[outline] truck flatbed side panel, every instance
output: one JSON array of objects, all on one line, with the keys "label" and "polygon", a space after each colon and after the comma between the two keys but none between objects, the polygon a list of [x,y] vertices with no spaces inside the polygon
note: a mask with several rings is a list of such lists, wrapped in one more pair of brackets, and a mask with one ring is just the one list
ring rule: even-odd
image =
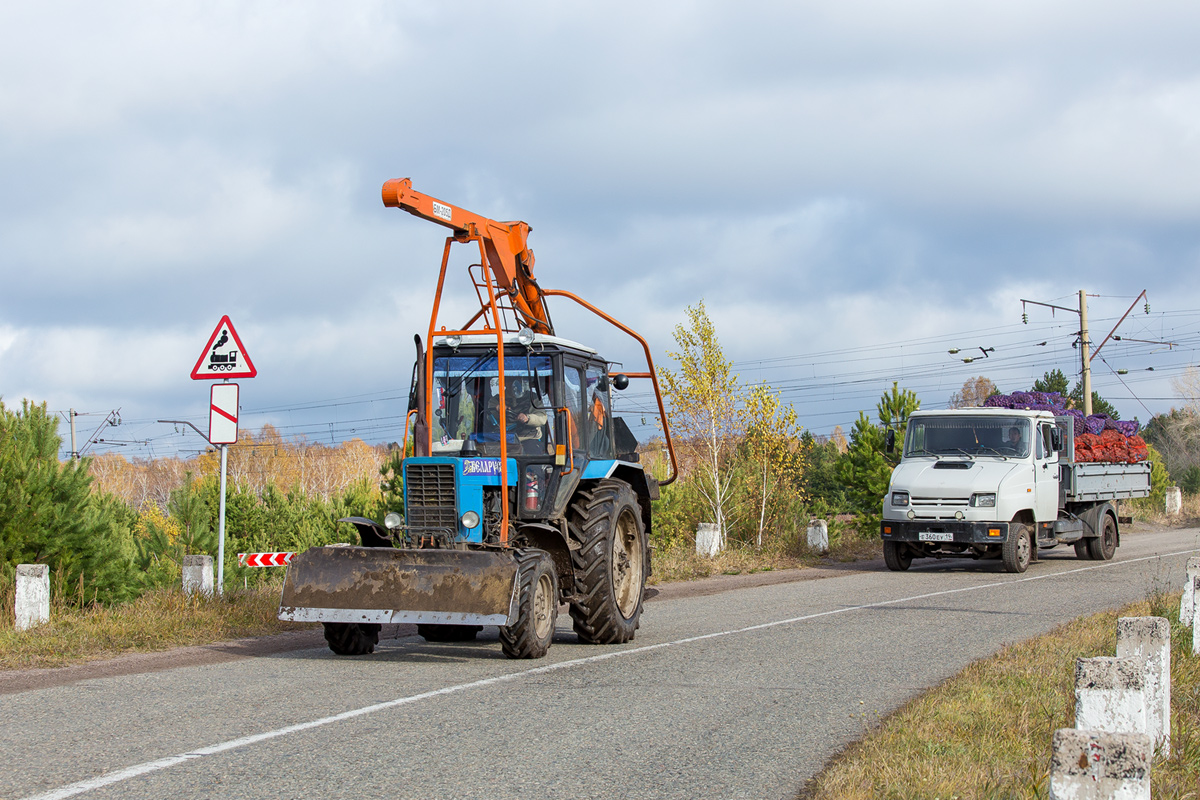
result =
[{"label": "truck flatbed side panel", "polygon": [[1151,464],[1147,462],[1133,463],[1074,463],[1069,471],[1071,483],[1067,490],[1067,500],[1074,502],[1090,502],[1147,497],[1150,493]]}]

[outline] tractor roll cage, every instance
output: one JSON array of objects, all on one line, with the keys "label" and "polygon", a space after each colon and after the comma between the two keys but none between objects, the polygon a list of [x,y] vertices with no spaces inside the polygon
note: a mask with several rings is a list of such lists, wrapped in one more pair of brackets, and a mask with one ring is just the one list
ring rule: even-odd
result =
[{"label": "tractor roll cage", "polygon": [[[424,385],[420,416],[429,421],[433,416],[433,337],[495,334],[497,347],[500,459],[500,486],[508,487],[504,334],[527,327],[536,333],[555,335],[545,298],[552,296],[568,298],[638,341],[644,350],[648,371],[623,374],[630,378],[649,379],[653,385],[672,471],[659,485],[671,484],[677,477],[677,464],[665,409],[649,345],[640,334],[568,290],[541,290],[533,276],[534,257],[526,242],[531,227],[525,222],[497,222],[413,191],[410,178],[387,180],[382,189],[384,206],[399,208],[453,230],[446,239],[423,357]],[[467,268],[481,307],[460,329],[438,328],[439,313],[452,245],[477,242],[481,261]],[[502,546],[508,543],[509,503],[503,502],[500,538]],[[426,425],[426,452],[432,452],[432,425]],[[483,327],[471,327],[482,321]]]}]

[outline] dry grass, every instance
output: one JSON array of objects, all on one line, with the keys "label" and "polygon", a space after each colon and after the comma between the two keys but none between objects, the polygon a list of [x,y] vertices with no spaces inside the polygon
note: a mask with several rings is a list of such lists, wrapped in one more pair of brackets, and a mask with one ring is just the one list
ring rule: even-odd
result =
[{"label": "dry grass", "polygon": [[1173,516],[1167,516],[1163,503],[1151,504],[1138,501],[1130,501],[1122,505],[1122,513],[1128,508],[1137,520],[1172,527],[1195,527],[1200,526],[1200,494],[1193,495],[1183,494],[1182,499],[1181,514]]},{"label": "dry grass", "polygon": [[994,656],[974,663],[957,676],[926,693],[873,727],[864,719],[864,738],[839,755],[800,795],[811,800],[866,800],[870,798],[1046,798],[1047,794],[1051,738],[1054,729],[1074,726],[1074,666],[1076,658],[1114,654],[1118,616],[1166,616],[1172,623],[1172,754],[1156,760],[1151,773],[1154,798],[1200,798],[1200,656],[1191,656],[1191,630],[1178,625],[1178,594],[1171,596],[1157,595],[1126,608],[1075,621],[1041,637],[1005,648]]},{"label": "dry grass", "polygon": [[733,575],[785,569],[796,569],[816,566],[830,562],[849,562],[882,558],[882,543],[875,531],[861,538],[855,531],[838,523],[830,532],[831,550],[823,555],[809,550],[805,543],[777,538],[760,551],[752,547],[735,545],[712,558],[695,553],[694,543],[665,550],[655,550],[652,560],[653,574],[647,583],[656,584],[692,580],[725,574]]},{"label": "dry grass", "polygon": [[14,630],[13,593],[10,583],[0,595],[0,670],[60,666],[110,658],[124,653],[161,651],[180,646],[204,644],[231,639],[271,634],[306,627],[277,620],[279,589],[275,587],[244,591],[227,591],[224,598],[188,597],[178,590],[155,590],[128,604],[110,607],[96,606],[75,607],[63,602],[55,603],[48,623],[20,632]]},{"label": "dry grass", "polygon": [[840,562],[882,558],[882,546],[880,541],[855,540],[835,546],[826,556],[806,552],[792,553],[773,550],[758,551],[751,548],[731,548],[711,558],[696,553],[694,549],[676,548],[666,551],[656,551],[653,557],[653,573],[648,582],[655,584],[699,579],[722,574],[733,575],[785,569],[795,569],[815,566],[829,560]]}]

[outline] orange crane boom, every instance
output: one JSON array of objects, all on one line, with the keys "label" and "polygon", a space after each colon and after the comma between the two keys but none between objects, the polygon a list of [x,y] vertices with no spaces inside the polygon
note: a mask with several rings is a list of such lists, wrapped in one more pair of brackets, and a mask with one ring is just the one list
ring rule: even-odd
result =
[{"label": "orange crane boom", "polygon": [[532,227],[523,221],[498,222],[413,190],[410,178],[387,180],[381,189],[384,206],[400,208],[416,216],[454,230],[456,239],[477,238],[483,242],[490,268],[498,286],[510,296],[513,306],[524,323],[535,332],[550,335],[554,333],[543,295],[533,276],[534,254],[526,242]]}]

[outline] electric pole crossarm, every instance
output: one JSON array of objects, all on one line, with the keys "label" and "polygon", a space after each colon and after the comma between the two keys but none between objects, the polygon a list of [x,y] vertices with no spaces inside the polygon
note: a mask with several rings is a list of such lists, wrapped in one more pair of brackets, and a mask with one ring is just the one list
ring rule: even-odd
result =
[{"label": "electric pole crossarm", "polygon": [[1124,321],[1137,305],[1138,301],[1146,298],[1146,291],[1144,289],[1134,301],[1126,312],[1122,316],[1110,332],[1092,354],[1093,358],[1097,356],[1104,344],[1112,338],[1120,324]]},{"label": "electric pole crossarm", "polygon": [[191,422],[184,420],[157,420],[158,423],[163,424],[181,424],[189,426],[207,442],[211,445],[212,444],[204,433]]}]

